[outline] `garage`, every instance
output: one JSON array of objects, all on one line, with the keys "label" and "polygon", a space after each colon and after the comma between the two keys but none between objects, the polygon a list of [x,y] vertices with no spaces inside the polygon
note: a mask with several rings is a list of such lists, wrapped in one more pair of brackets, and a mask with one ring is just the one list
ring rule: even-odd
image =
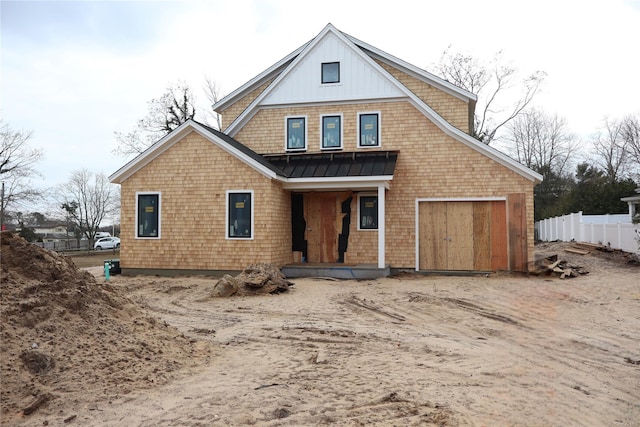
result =
[{"label": "garage", "polygon": [[502,270],[523,271],[527,258],[525,215],[524,210],[524,195],[514,194],[503,198],[472,200],[462,199],[454,200],[432,199],[418,200],[417,231],[418,238],[417,261],[418,270],[431,271],[497,271]]}]

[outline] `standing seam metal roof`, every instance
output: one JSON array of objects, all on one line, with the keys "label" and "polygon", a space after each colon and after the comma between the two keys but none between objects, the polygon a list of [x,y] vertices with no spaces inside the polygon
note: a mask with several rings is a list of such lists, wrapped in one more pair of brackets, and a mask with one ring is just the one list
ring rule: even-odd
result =
[{"label": "standing seam metal roof", "polygon": [[277,169],[282,171],[287,178],[325,178],[367,176],[390,176],[394,173],[399,151],[376,151],[374,152],[341,152],[306,154],[272,155],[265,155],[264,158]]}]

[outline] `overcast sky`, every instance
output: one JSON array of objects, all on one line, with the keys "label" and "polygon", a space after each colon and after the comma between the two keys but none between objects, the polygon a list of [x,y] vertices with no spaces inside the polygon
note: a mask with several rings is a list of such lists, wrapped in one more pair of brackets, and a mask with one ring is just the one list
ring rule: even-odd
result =
[{"label": "overcast sky", "polygon": [[195,90],[201,109],[207,108],[203,87],[205,75],[216,81],[224,93],[229,93],[318,34],[329,23],[357,38],[431,72],[447,47],[485,59],[500,50],[525,75],[541,69],[548,77],[536,104],[547,112],[566,117],[570,130],[585,139],[600,128],[604,117],[617,118],[630,113],[640,114],[640,0],[561,0],[515,1],[511,0],[335,1],[306,2],[290,0],[162,1],[0,1],[1,24],[1,70],[0,115],[15,130],[33,131],[32,146],[44,148],[45,159],[40,166],[45,179],[36,181],[41,188],[65,182],[72,171],[83,168],[110,175],[127,161],[111,153],[116,144],[113,131],[128,132],[134,128],[137,120],[146,115],[148,100],[162,95],[168,83],[183,79]]}]

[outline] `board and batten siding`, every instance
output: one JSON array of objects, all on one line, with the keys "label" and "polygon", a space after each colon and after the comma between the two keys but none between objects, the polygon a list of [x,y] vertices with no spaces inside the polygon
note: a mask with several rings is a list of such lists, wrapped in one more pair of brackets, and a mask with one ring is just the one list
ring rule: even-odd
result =
[{"label": "board and batten siding", "polygon": [[[290,194],[282,188],[281,183],[271,180],[216,146],[195,132],[191,132],[165,152],[121,183],[122,222],[121,227],[121,265],[122,269],[217,270],[241,270],[250,264],[264,262],[282,265],[292,261],[291,245]],[[226,240],[225,220],[226,214],[226,190],[254,190],[254,222],[253,239]],[[135,239],[136,192],[152,191],[161,193],[161,239]]]},{"label": "board and batten siding", "polygon": [[[405,96],[401,89],[383,72],[377,67],[371,65],[371,60],[359,50],[355,50],[338,39],[336,35],[329,33],[291,68],[282,76],[277,86],[270,91],[260,102],[261,106],[278,105],[289,105],[324,102],[351,102],[360,100],[396,98]],[[339,83],[331,84],[321,84],[321,64],[338,62],[340,71]]]}]

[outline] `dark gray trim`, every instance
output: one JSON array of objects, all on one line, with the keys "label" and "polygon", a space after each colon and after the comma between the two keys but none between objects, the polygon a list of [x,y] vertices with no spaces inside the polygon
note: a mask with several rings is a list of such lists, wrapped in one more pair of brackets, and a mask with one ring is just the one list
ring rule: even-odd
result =
[{"label": "dark gray trim", "polygon": [[241,270],[208,270],[186,269],[165,269],[143,268],[122,268],[122,276],[150,276],[173,277],[198,276],[207,276],[220,278],[226,274],[235,276],[241,272]]}]

